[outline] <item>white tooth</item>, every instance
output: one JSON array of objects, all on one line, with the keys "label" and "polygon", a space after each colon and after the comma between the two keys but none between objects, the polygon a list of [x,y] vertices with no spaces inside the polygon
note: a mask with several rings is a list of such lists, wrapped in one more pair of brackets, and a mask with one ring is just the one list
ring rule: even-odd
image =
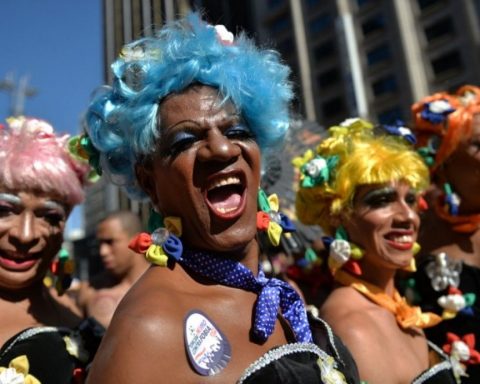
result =
[{"label": "white tooth", "polygon": [[216,208],[217,211],[223,214],[233,211],[237,209],[236,207],[228,208],[218,207],[220,208]]},{"label": "white tooth", "polygon": [[412,242],[412,236],[408,235],[404,235],[402,236],[401,236],[394,238],[394,241],[401,243],[407,243]]},{"label": "white tooth", "polygon": [[208,188],[208,190],[214,189],[214,188],[227,185],[231,185],[240,184],[240,179],[237,177],[227,177],[227,178],[215,180]]}]

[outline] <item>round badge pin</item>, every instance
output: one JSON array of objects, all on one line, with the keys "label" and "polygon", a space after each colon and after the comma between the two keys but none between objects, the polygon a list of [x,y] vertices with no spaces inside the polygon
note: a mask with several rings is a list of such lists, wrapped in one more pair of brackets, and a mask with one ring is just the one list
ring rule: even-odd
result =
[{"label": "round badge pin", "polygon": [[192,310],[186,316],[184,322],[184,334],[186,351],[191,364],[197,373],[204,376],[209,376],[217,374],[224,369],[230,360],[231,356],[231,348],[229,342],[225,336],[212,320],[199,310]]}]

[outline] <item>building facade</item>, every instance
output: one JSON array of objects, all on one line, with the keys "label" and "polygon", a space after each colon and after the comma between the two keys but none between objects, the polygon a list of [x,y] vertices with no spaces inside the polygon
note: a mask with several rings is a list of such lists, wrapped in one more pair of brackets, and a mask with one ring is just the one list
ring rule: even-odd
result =
[{"label": "building facade", "polygon": [[480,37],[479,20],[480,1],[476,0],[268,0],[255,3],[254,13],[259,39],[266,42],[272,41],[293,69],[294,79],[299,86],[300,109],[307,118],[313,118],[322,125],[326,126],[337,123],[348,116],[358,115],[377,121],[387,123],[400,119],[408,123],[410,105],[421,97],[439,90],[452,90],[465,83],[479,84]]},{"label": "building facade", "polygon": [[[209,22],[225,24],[232,31],[244,30],[261,44],[275,47],[292,69],[292,79],[296,87],[296,110],[299,115],[322,126],[329,126],[352,116],[361,116],[377,122],[388,123],[399,119],[408,123],[410,118],[410,105],[421,97],[439,90],[452,90],[465,83],[480,84],[480,0],[240,0],[104,0],[105,50],[105,83],[111,83],[110,65],[118,54],[123,44],[137,38],[150,35],[165,22],[194,9],[201,9]],[[129,201],[124,193],[114,186],[104,181],[90,189],[85,206],[86,236],[91,235],[100,219],[109,211],[126,208],[138,212],[146,221],[148,205]]]}]

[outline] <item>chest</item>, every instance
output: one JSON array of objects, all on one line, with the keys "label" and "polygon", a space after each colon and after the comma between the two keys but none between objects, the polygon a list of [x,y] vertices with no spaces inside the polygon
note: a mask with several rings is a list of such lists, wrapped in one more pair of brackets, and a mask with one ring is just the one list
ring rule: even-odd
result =
[{"label": "chest", "polygon": [[[190,383],[206,382],[217,383],[236,382],[248,366],[275,346],[286,344],[289,331],[288,326],[278,317],[276,321],[273,333],[266,342],[262,343],[254,340],[251,335],[253,320],[254,307],[256,296],[248,294],[241,294],[234,297],[221,295],[219,296],[197,297],[193,303],[187,297],[181,303],[182,308],[177,331],[178,336],[175,350],[179,352],[178,361],[182,361],[184,368],[176,371],[183,377],[178,377],[178,382]],[[201,364],[202,354],[206,349],[213,353],[227,345],[228,355],[222,365],[219,373],[212,376],[203,376],[194,369],[196,362]],[[221,345],[215,344],[215,340],[204,337],[208,331],[205,326],[201,324],[202,319],[208,322],[208,326],[214,328],[214,332],[220,334],[222,339]],[[196,329],[195,338],[187,336],[189,329]],[[196,313],[200,314],[196,320],[190,321]],[[199,344],[203,340],[203,345]]]},{"label": "chest", "polygon": [[8,306],[2,305],[2,315],[0,321],[0,348],[4,345],[6,341],[10,339],[13,335],[17,334],[23,330],[30,327],[39,326],[43,325],[40,321],[32,316],[25,310],[21,311],[13,304]]}]

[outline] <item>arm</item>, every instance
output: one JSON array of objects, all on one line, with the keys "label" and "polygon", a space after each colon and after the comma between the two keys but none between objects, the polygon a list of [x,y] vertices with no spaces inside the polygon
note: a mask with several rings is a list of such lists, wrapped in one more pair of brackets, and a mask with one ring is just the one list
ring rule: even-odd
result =
[{"label": "arm", "polygon": [[161,300],[135,296],[119,306],[96,355],[86,383],[119,384],[169,382],[186,382],[177,375],[189,371],[185,358],[185,354],[183,346],[182,319],[174,317],[162,304]]}]

